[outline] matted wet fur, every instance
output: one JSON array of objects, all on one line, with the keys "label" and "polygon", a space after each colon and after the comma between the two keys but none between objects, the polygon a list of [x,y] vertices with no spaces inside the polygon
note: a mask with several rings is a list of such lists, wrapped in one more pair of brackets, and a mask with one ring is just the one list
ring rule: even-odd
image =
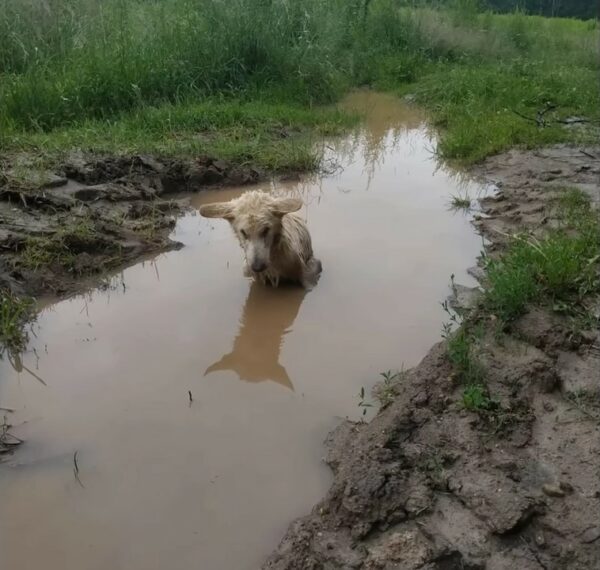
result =
[{"label": "matted wet fur", "polygon": [[223,218],[230,222],[244,252],[246,264],[244,270],[244,274],[264,283],[277,287],[282,280],[301,284],[305,289],[310,290],[316,285],[322,269],[321,262],[313,256],[311,237],[304,220],[292,214],[302,208],[302,200],[295,198],[278,198],[262,191],[250,191],[229,202],[206,204],[200,208],[201,215],[208,218]]}]

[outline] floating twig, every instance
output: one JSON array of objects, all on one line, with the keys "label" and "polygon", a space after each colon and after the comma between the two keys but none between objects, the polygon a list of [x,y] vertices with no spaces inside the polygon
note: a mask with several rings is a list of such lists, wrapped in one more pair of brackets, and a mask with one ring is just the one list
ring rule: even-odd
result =
[{"label": "floating twig", "polygon": [[84,486],[79,476],[79,467],[77,459],[78,453],[78,451],[75,451],[73,456],[73,460],[74,468],[73,467],[74,476],[76,480],[83,489],[85,487]]},{"label": "floating twig", "polygon": [[595,160],[597,160],[600,158],[588,152],[583,149],[580,149],[580,152],[586,156]]}]

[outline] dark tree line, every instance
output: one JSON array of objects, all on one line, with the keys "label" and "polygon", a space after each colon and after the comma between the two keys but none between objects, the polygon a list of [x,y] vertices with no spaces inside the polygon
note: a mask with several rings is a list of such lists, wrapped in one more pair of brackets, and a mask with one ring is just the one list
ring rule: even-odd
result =
[{"label": "dark tree line", "polygon": [[492,9],[499,12],[509,12],[519,8],[530,14],[535,14],[547,16],[572,17],[587,19],[598,17],[599,11],[600,0],[485,0],[485,3]]}]

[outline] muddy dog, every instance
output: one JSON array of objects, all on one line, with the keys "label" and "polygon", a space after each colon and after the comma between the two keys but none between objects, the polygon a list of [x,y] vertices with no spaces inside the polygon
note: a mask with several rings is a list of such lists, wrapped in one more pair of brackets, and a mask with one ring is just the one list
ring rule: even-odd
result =
[{"label": "muddy dog", "polygon": [[207,204],[200,207],[201,215],[208,218],[222,218],[230,222],[244,252],[246,264],[243,273],[265,284],[269,283],[276,288],[282,280],[301,284],[305,289],[310,290],[316,285],[322,269],[321,262],[313,256],[311,237],[303,220],[292,214],[302,208],[302,200],[295,198],[278,198],[261,191],[250,191],[229,202]]}]

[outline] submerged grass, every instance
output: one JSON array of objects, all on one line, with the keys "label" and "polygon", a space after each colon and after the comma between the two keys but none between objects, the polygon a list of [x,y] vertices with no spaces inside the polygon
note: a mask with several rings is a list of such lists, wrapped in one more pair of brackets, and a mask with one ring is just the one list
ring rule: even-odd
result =
[{"label": "submerged grass", "polygon": [[472,201],[470,197],[466,194],[462,195],[452,195],[450,201],[450,209],[455,211],[460,210],[468,211],[471,207]]},{"label": "submerged grass", "polygon": [[[158,1],[126,0],[55,0],[50,3],[29,3],[22,0],[1,0],[0,21],[0,148],[64,148],[73,144],[106,150],[143,150],[172,153],[206,152],[238,160],[254,160],[270,168],[315,166],[314,151],[303,137],[280,137],[279,124],[307,132],[321,125],[327,131],[348,125],[338,116],[318,110],[316,106],[334,102],[352,86],[367,85],[412,94],[431,111],[442,131],[439,152],[445,157],[471,162],[513,145],[534,146],[550,142],[586,139],[592,131],[566,128],[559,121],[573,114],[598,120],[598,25],[594,22],[541,18],[518,13],[503,15],[477,12],[475,2],[456,2],[453,9],[435,10],[394,0],[231,0],[166,0]],[[535,120],[541,108],[549,108],[542,122]]]},{"label": "submerged grass", "polygon": [[12,352],[21,352],[25,347],[28,339],[28,335],[25,326],[28,320],[32,317],[33,311],[33,300],[26,298],[19,298],[9,291],[3,290],[0,293],[0,357],[6,349]]}]

